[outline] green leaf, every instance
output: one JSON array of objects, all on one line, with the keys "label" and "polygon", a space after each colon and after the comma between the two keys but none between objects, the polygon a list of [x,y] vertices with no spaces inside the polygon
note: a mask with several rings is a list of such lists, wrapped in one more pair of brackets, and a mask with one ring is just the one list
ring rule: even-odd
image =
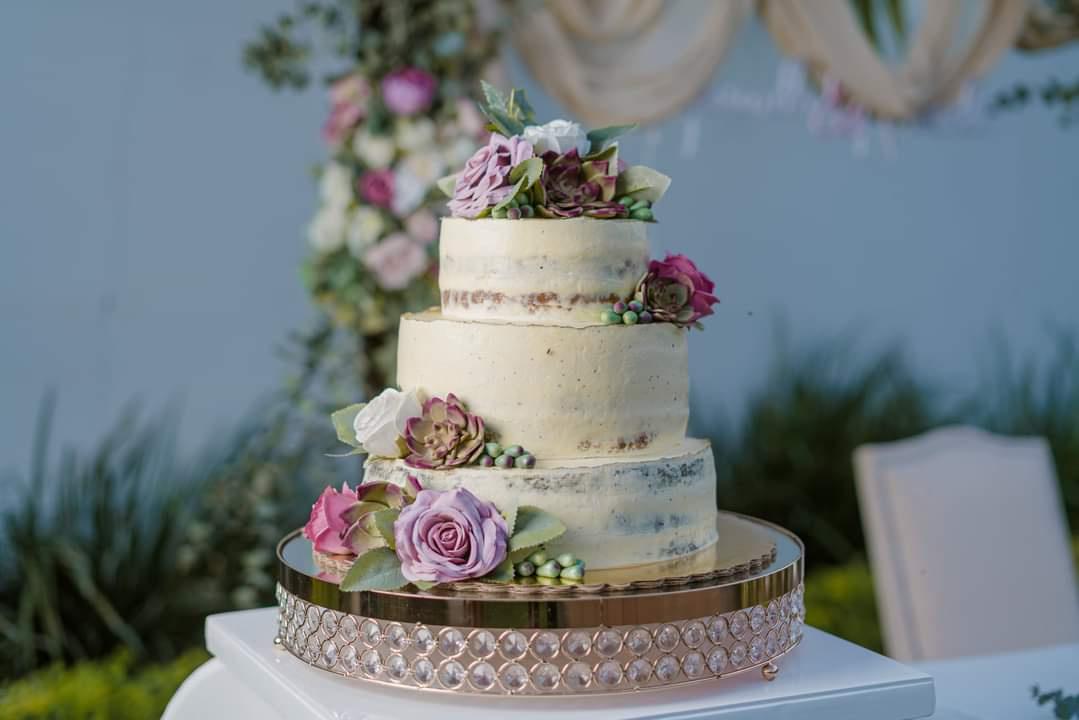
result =
[{"label": "green leaf", "polygon": [[412,582],[413,585],[419,589],[423,590],[427,590],[431,588],[436,586],[438,583],[431,581],[417,580]]},{"label": "green leaf", "polygon": [[340,590],[348,592],[375,590],[392,590],[401,588],[408,583],[401,571],[401,564],[394,551],[387,547],[372,549],[358,557],[340,583]]},{"label": "green leaf", "polygon": [[529,125],[534,124],[536,118],[534,109],[529,102],[524,89],[514,88],[511,91],[507,108],[511,116]]},{"label": "green leaf", "polygon": [[359,448],[360,445],[356,439],[355,432],[353,425],[356,417],[359,413],[365,407],[365,403],[357,403],[332,413],[331,417],[338,439],[352,447]]},{"label": "green leaf", "polygon": [[523,188],[526,178],[522,176],[516,183],[510,194],[507,195],[505,199],[490,209],[492,213],[497,210],[510,207],[510,203]]},{"label": "green leaf", "polygon": [[401,511],[395,508],[389,508],[374,513],[374,519],[375,525],[379,533],[386,542],[389,549],[395,549],[395,542],[393,526]]},{"label": "green leaf", "polygon": [[453,196],[458,176],[459,173],[448,175],[437,180],[436,184],[439,190],[444,193],[447,197],[452,198]]},{"label": "green leaf", "polygon": [[527,548],[534,547],[548,542],[562,535],[566,529],[563,523],[554,516],[539,508],[525,505],[518,508],[515,531],[509,540],[509,549],[511,553]]},{"label": "green leaf", "polygon": [[514,564],[508,555],[492,572],[482,578],[483,580],[498,583],[510,583],[514,578]]},{"label": "green leaf", "polygon": [[589,131],[586,136],[590,143],[588,154],[590,155],[603,149],[609,142],[622,135],[637,129],[637,124],[629,124],[627,125],[619,125],[600,128]]},{"label": "green leaf", "polygon": [[667,190],[671,181],[669,177],[645,166],[637,165],[628,168],[618,175],[616,187],[617,196],[629,195],[640,200],[647,200],[653,203],[659,200]]},{"label": "green leaf", "polygon": [[501,511],[501,514],[506,521],[507,525],[507,533],[510,537],[514,533],[518,510],[518,506],[514,506],[511,508],[505,509]]},{"label": "green leaf", "polygon": [[488,107],[486,109],[486,115],[496,127],[500,133],[508,137],[515,135],[523,134],[524,126],[522,122],[510,116],[506,111]]},{"label": "green leaf", "polygon": [[507,111],[507,102],[505,97],[501,91],[493,85],[481,79],[481,87],[487,106],[493,109]]},{"label": "green leaf", "polygon": [[529,189],[539,180],[543,170],[543,162],[541,158],[533,157],[520,163],[511,170],[509,177],[510,182],[517,182],[523,178],[525,179],[524,188]]}]

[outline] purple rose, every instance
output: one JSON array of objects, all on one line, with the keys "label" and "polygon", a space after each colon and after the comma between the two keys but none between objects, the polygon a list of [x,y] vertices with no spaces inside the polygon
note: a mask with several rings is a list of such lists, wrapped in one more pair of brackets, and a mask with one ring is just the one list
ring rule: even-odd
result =
[{"label": "purple rose", "polygon": [[414,503],[405,507],[394,524],[396,553],[402,564],[402,573],[408,581],[451,582],[482,577],[492,571],[506,558],[508,543],[508,526],[493,504],[481,500],[463,487],[447,491],[423,490],[419,492]]},{"label": "purple rose", "polygon": [[345,515],[357,501],[357,495],[346,482],[340,492],[328,486],[313,505],[309,520],[303,531],[304,536],[312,542],[316,551],[331,554],[349,554],[353,551],[345,541],[345,535],[351,523]]},{"label": "purple rose", "polygon": [[698,269],[690,259],[680,254],[668,254],[663,261],[652,260],[645,275],[640,279],[636,292],[636,298],[644,304],[656,320],[663,322],[671,322],[680,326],[694,325],[701,317],[713,314],[712,306],[720,301],[714,294],[714,282]]},{"label": "purple rose", "polygon": [[534,156],[533,145],[518,136],[507,138],[497,133],[492,133],[487,145],[476,151],[468,161],[456,180],[453,197],[447,205],[455,217],[475,218],[486,208],[496,205],[507,197],[512,189],[508,177],[513,167]]},{"label": "purple rose", "polygon": [[394,175],[392,170],[387,169],[369,170],[361,175],[358,181],[358,185],[361,197],[368,202],[378,207],[389,208],[392,204],[394,193]]},{"label": "purple rose", "polygon": [[437,87],[437,80],[433,75],[419,68],[407,67],[391,72],[382,78],[381,87],[383,99],[388,109],[396,115],[412,115],[426,111],[432,105]]}]

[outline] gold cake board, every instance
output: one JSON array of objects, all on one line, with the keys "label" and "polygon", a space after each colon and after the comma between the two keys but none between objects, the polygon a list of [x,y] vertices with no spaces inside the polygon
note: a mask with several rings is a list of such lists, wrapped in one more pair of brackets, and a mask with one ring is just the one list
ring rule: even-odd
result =
[{"label": "gold cake board", "polygon": [[634,691],[712,680],[759,667],[769,680],[776,675],[775,661],[798,644],[804,619],[803,580],[804,547],[794,534],[770,523],[731,513],[717,514],[718,544],[677,561],[610,570],[586,571],[584,583],[558,585],[463,583],[426,590],[341,592],[337,576],[318,567],[309,542],[296,530],[279,543],[278,634],[275,643],[309,664],[348,677],[420,690],[495,695],[570,695]]}]

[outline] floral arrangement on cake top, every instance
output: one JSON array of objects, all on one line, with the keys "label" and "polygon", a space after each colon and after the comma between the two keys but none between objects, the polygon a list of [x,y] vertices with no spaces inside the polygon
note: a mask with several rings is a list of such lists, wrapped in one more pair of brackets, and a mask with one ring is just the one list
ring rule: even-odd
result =
[{"label": "floral arrangement on cake top", "polygon": [[486,127],[491,133],[487,143],[470,157],[461,172],[440,179],[438,185],[450,199],[448,206],[453,217],[472,219],[491,217],[499,219],[592,217],[601,219],[624,218],[646,221],[655,220],[652,205],[661,198],[671,181],[667,176],[645,166],[628,166],[619,158],[617,138],[637,126],[633,125],[611,126],[586,132],[579,124],[561,118],[539,125],[523,89],[513,89],[507,97],[491,84],[483,83],[484,100],[479,108],[488,121]]},{"label": "floral arrangement on cake top", "polygon": [[342,556],[348,567],[340,581],[342,591],[394,590],[410,583],[424,590],[438,584],[478,579],[505,584],[519,578],[559,579],[574,582],[583,579],[585,562],[567,554],[549,559],[542,546],[564,534],[566,527],[551,514],[532,506],[500,509],[462,487],[444,491],[422,488],[416,478],[409,476],[403,487],[387,482],[363,483],[353,490],[346,483],[340,491],[328,486],[314,504],[303,534],[311,543],[316,556]]}]

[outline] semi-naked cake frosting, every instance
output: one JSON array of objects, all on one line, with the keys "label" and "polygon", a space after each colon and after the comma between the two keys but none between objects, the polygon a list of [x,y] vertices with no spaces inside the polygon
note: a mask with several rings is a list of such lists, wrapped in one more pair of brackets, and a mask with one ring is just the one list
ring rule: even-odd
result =
[{"label": "semi-naked cake frosting", "polygon": [[387,480],[400,484],[414,476],[423,487],[444,490],[461,486],[499,506],[535,505],[557,516],[568,529],[550,548],[588,559],[588,568],[601,569],[672,560],[707,548],[717,541],[714,461],[708,441],[685,438],[688,415],[687,330],[667,322],[616,327],[600,322],[601,308],[631,295],[649,256],[645,222],[579,218],[563,220],[446,219],[441,228],[440,254],[442,307],[401,318],[397,377],[402,390],[440,397],[453,393],[486,421],[488,431],[504,443],[521,443],[540,460],[530,469],[505,469],[475,466],[429,469],[411,467],[402,459],[371,458],[366,463],[366,480]]}]

